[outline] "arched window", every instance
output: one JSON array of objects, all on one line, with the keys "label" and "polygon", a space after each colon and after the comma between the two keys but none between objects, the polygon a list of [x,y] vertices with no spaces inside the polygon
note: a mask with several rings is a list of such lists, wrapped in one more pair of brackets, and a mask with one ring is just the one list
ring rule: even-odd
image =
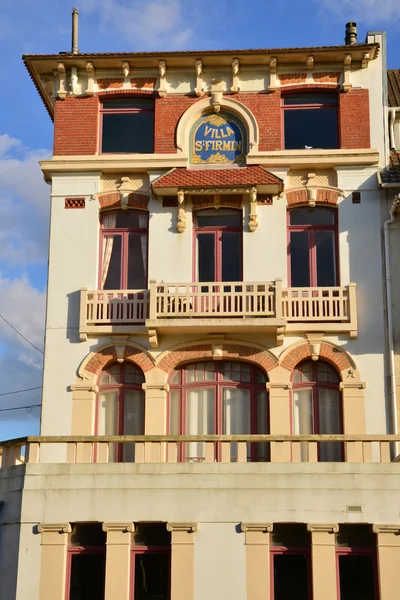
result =
[{"label": "arched window", "polygon": [[[173,435],[254,434],[265,434],[269,432],[269,411],[266,387],[266,375],[259,369],[247,363],[223,361],[221,362],[201,362],[182,367],[175,371],[170,381],[169,408],[169,433]],[[205,443],[195,443],[180,444],[180,461],[201,461],[205,459]],[[247,444],[247,461],[268,461],[268,451],[267,444]],[[237,444],[231,443],[231,461],[237,460]],[[215,460],[220,460],[220,448],[217,443]]]},{"label": "arched window", "polygon": [[[97,414],[96,435],[144,435],[144,392],[142,388],[144,381],[144,374],[139,368],[132,364],[125,362],[123,363],[115,363],[105,368],[101,373],[99,379],[99,388],[97,408]],[[130,462],[134,460],[134,449],[132,444],[111,444],[109,451],[109,462],[118,461]]]},{"label": "arched window", "polygon": [[121,210],[101,213],[101,236],[100,259],[100,270],[99,283],[100,289],[111,290],[142,290],[147,288],[147,250],[148,228],[148,213],[140,210]]},{"label": "arched window", "polygon": [[290,209],[288,217],[288,231],[290,283],[291,287],[314,287],[335,286],[339,285],[337,241],[337,210],[323,207]]},{"label": "arched window", "polygon": [[[306,360],[298,365],[292,373],[293,419],[294,434],[342,434],[342,423],[341,398],[339,388],[340,379],[336,370],[326,362],[320,360],[316,361]],[[341,444],[333,442],[322,442],[318,449],[319,460],[327,462],[342,460],[342,453]],[[307,444],[302,447],[302,459],[306,461]]]}]

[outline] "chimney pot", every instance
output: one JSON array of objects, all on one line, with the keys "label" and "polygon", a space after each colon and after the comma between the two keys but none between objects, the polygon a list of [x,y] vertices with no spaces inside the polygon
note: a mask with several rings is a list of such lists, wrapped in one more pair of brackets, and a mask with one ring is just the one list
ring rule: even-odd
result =
[{"label": "chimney pot", "polygon": [[71,50],[72,54],[79,54],[78,43],[78,25],[79,13],[77,8],[73,6],[72,17],[72,48]]},{"label": "chimney pot", "polygon": [[348,45],[353,45],[357,43],[357,23],[353,22],[348,22],[346,25],[345,44]]}]

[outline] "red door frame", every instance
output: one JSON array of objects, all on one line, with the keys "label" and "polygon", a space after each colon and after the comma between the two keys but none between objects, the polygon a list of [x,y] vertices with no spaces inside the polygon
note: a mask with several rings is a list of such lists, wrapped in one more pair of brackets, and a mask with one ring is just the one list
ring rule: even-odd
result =
[{"label": "red door frame", "polygon": [[[309,274],[310,280],[310,285],[304,287],[317,287],[317,273],[316,240],[316,233],[319,231],[333,231],[334,235],[335,253],[334,251],[335,263],[335,286],[340,286],[339,252],[338,223],[338,213],[337,209],[330,209],[334,216],[334,223],[331,225],[290,225],[290,216],[291,212],[304,209],[309,210],[309,207],[293,207],[287,210],[287,258],[288,280],[288,285],[291,286],[291,232],[308,232],[308,238],[309,258],[310,270]],[[318,210],[318,208],[323,208],[327,211],[327,207],[318,206],[313,210]]]},{"label": "red door frame", "polygon": [[305,555],[307,560],[308,589],[308,600],[312,600],[313,596],[312,585],[312,568],[311,553],[309,548],[289,548],[285,546],[275,546],[270,548],[270,580],[271,600],[274,600],[274,556],[287,554],[288,555]]},{"label": "red door frame", "polygon": [[[179,391],[179,425],[180,435],[186,435],[187,397],[187,390],[204,389],[206,388],[214,390],[214,435],[222,435],[223,427],[223,389],[244,389],[250,392],[250,433],[257,433],[257,392],[266,392],[266,429],[268,433],[270,427],[269,416],[269,395],[266,389],[265,383],[258,383],[254,380],[257,369],[252,364],[250,374],[251,382],[241,382],[223,379],[221,365],[225,362],[232,362],[230,361],[223,361],[220,363],[214,363],[214,379],[186,383],[186,373],[185,369],[180,370],[180,383],[176,384],[170,384],[170,391]],[[178,462],[186,462],[186,445],[183,443],[178,445]],[[258,443],[251,445],[250,453],[251,462],[257,462],[258,454]],[[216,459],[218,463],[221,459],[221,443],[216,444]],[[170,398],[170,393],[168,394],[167,419],[167,426],[169,432]]]},{"label": "red door frame", "polygon": [[106,548],[102,546],[85,547],[83,546],[69,546],[67,550],[66,578],[65,587],[65,600],[69,600],[70,596],[71,580],[72,558],[73,555],[86,554],[86,555],[101,554],[106,554]]},{"label": "red door frame", "polygon": [[[203,211],[193,211],[193,231],[192,252],[193,260],[192,264],[193,274],[193,281],[198,281],[198,263],[197,240],[197,236],[203,234],[210,233],[214,235],[214,281],[217,282],[222,281],[222,233],[239,233],[240,245],[240,255],[241,259],[240,266],[240,271],[241,275],[240,282],[243,278],[243,225],[237,227],[224,225],[200,226],[197,223],[197,214]],[[233,209],[231,210],[242,217],[242,211]],[[223,209],[216,210],[216,215],[223,214]],[[206,211],[211,209],[202,209]]]},{"label": "red door frame", "polygon": [[336,549],[336,567],[337,589],[337,596],[338,600],[341,600],[340,587],[340,581],[339,558],[340,556],[344,556],[352,554],[359,555],[370,556],[372,559],[373,570],[374,586],[374,594],[375,600],[379,600],[379,589],[378,566],[377,561],[376,548],[361,548],[341,547]]},{"label": "red door frame", "polygon": [[130,573],[130,585],[129,600],[134,600],[135,576],[135,559],[136,555],[145,554],[155,555],[160,554],[167,555],[169,558],[169,562],[168,599],[171,595],[171,546],[131,546]]}]

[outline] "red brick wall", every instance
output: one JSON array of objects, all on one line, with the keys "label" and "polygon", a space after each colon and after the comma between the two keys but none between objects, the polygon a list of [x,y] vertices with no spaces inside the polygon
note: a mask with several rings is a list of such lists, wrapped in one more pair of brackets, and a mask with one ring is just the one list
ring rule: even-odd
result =
[{"label": "red brick wall", "polygon": [[[97,96],[79,98],[67,97],[64,101],[56,100],[54,140],[54,155],[92,155],[97,153],[99,124],[99,100]],[[339,93],[339,120],[341,147],[345,149],[370,148],[369,113],[369,99],[368,90],[353,90],[346,93]],[[279,90],[272,93],[239,93],[233,98],[247,106],[255,116],[259,127],[259,151],[274,151],[283,149],[281,114],[281,95]],[[200,99],[185,95],[168,95],[163,98],[155,98],[155,153],[176,153],[176,131],[179,120],[185,111]]]},{"label": "red brick wall", "polygon": [[369,90],[365,89],[355,89],[345,93],[339,93],[339,112],[341,148],[347,149],[370,148],[370,126],[369,103]]},{"label": "red brick wall", "polygon": [[66,100],[57,100],[56,103],[54,129],[54,155],[58,156],[65,155],[92,155],[97,153],[99,101],[97,96],[78,98],[67,96]]}]

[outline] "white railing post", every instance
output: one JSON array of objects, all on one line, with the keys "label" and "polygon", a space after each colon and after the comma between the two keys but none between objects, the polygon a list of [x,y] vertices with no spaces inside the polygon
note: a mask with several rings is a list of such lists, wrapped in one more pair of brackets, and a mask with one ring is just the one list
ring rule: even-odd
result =
[{"label": "white railing post", "polygon": [[283,310],[282,301],[282,279],[278,277],[275,281],[275,318],[279,319],[282,318],[282,308]]},{"label": "white railing post", "polygon": [[149,311],[149,319],[154,321],[157,317],[157,281],[155,280],[150,280],[150,290]]},{"label": "white railing post", "polygon": [[81,335],[86,331],[87,321],[87,294],[88,288],[81,288],[80,293],[80,312],[79,331]]},{"label": "white railing post", "polygon": [[350,333],[350,337],[357,337],[357,304],[356,283],[348,283],[348,301],[349,321],[351,330]]}]

